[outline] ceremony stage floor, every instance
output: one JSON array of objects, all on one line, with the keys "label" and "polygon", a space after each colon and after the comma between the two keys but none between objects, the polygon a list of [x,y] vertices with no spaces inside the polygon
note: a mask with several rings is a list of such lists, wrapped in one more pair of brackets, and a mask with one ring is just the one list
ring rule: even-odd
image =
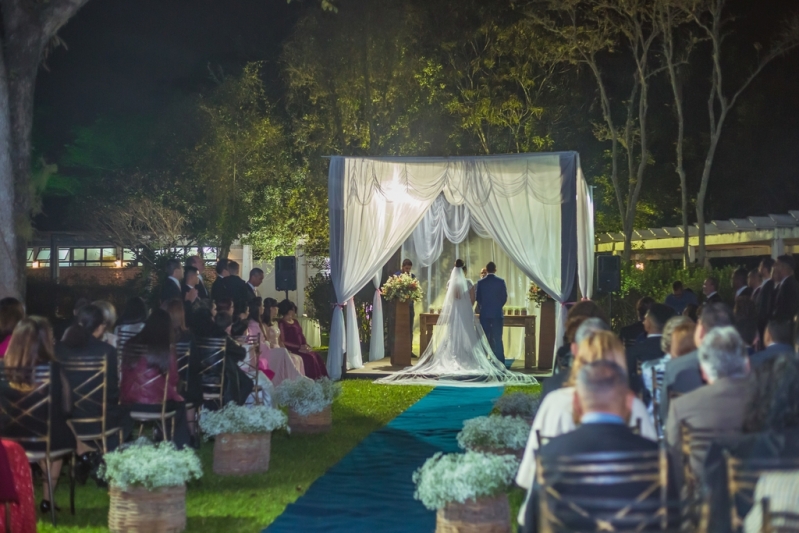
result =
[{"label": "ceremony stage floor", "polygon": [[263,533],[403,533],[410,532],[431,533],[435,530],[436,514],[413,498],[415,487],[411,476],[428,458],[439,451],[447,453],[460,452],[455,438],[465,420],[490,413],[494,400],[504,392],[502,387],[470,388],[441,386],[436,388],[384,427],[369,435],[347,455],[310,486],[307,492],[285,510]]},{"label": "ceremony stage floor", "polygon": [[[378,379],[392,374],[403,369],[400,367],[391,365],[390,358],[386,358],[372,362],[365,362],[362,368],[355,370],[348,370],[344,379]],[[536,377],[546,377],[551,375],[551,370],[546,371],[535,369],[524,369],[524,360],[516,359],[511,366],[512,371],[527,375],[532,375]],[[415,365],[419,358],[413,357],[411,362]]]}]

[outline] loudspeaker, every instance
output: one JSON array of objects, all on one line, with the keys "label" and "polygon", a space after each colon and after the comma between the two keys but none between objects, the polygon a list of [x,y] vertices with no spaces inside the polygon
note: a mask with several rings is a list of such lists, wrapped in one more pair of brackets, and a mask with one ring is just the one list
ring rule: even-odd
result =
[{"label": "loudspeaker", "polygon": [[296,257],[292,256],[278,256],[275,260],[275,281],[276,291],[297,291],[297,271]]},{"label": "loudspeaker", "polygon": [[597,258],[597,290],[602,293],[607,293],[618,292],[621,287],[621,260],[620,256],[614,255],[599,255]]}]

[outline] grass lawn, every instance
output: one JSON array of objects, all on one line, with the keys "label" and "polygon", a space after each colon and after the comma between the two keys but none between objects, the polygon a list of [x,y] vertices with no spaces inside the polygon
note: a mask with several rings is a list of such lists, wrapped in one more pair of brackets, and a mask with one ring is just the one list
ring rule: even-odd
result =
[{"label": "grass lawn", "polygon": [[[431,387],[411,386],[379,386],[365,380],[343,381],[343,393],[333,406],[333,430],[329,434],[309,436],[290,436],[283,432],[273,434],[270,469],[268,473],[241,477],[223,477],[212,474],[212,442],[204,443],[200,452],[204,471],[204,477],[189,485],[187,495],[187,531],[238,533],[256,533],[271,523],[286,507],[304,493],[312,482],[323,474],[369,434],[387,423],[430,391]],[[58,528],[53,528],[48,520],[39,519],[38,532],[106,532],[109,500],[107,490],[99,489],[91,480],[84,486],[76,487],[76,514],[73,518],[68,511],[68,484],[63,476],[57,490],[56,500],[63,509],[58,515]],[[37,507],[41,497],[40,487],[37,487]]]}]

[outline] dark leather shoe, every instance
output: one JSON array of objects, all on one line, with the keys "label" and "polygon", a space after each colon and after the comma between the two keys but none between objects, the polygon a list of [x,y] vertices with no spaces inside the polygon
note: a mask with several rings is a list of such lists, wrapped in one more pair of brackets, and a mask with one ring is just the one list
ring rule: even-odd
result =
[{"label": "dark leather shoe", "polygon": [[[48,500],[42,500],[39,507],[40,512],[45,513],[49,513],[51,510],[51,502]],[[61,508],[56,504],[54,507],[57,512],[61,512]]]}]

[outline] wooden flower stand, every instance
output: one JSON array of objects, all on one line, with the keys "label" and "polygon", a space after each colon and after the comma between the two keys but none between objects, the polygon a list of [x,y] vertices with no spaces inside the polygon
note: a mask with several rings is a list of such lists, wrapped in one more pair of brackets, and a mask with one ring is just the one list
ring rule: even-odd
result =
[{"label": "wooden flower stand", "polygon": [[412,352],[411,343],[411,330],[409,301],[394,301],[395,309],[395,315],[393,337],[393,344],[391,354],[391,362],[392,366],[406,367],[411,366],[411,356]]},{"label": "wooden flower stand", "polygon": [[487,497],[468,501],[464,503],[452,502],[437,511],[436,526],[436,533],[510,533],[511,529],[510,522],[510,509],[507,494],[503,493],[493,497]]},{"label": "wooden flower stand", "polygon": [[537,364],[538,371],[552,371],[554,363],[554,349],[556,341],[556,306],[560,304],[549,298],[546,302],[542,303],[539,316],[540,324],[540,337]]},{"label": "wooden flower stand", "polygon": [[271,432],[259,433],[247,434],[243,433],[221,434],[217,436],[214,442],[213,457],[213,470],[216,475],[245,475],[266,472],[269,468],[271,448]]},{"label": "wooden flower stand", "polygon": [[321,411],[316,413],[311,413],[304,416],[297,413],[289,407],[288,411],[288,425],[292,434],[313,434],[329,432],[332,428],[332,407],[329,405]]},{"label": "wooden flower stand", "polygon": [[185,485],[148,490],[142,487],[129,487],[126,491],[112,485],[110,487],[109,530],[114,533],[176,533],[184,531],[186,526],[186,510],[185,503],[186,489]]}]

